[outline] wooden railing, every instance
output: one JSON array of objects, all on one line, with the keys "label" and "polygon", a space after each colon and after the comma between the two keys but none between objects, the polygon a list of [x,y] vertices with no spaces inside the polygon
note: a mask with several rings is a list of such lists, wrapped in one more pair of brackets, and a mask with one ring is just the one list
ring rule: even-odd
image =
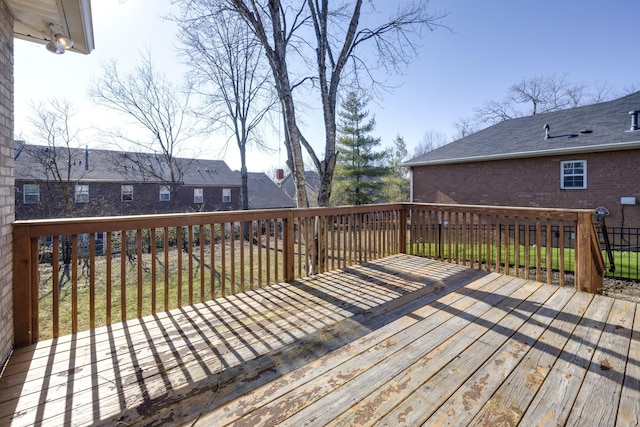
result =
[{"label": "wooden railing", "polygon": [[24,346],[39,340],[76,332],[258,288],[379,258],[402,251],[400,235],[404,226],[403,206],[399,204],[340,208],[272,210],[51,220],[18,221],[14,225],[14,321],[16,346]]},{"label": "wooden railing", "polygon": [[413,204],[407,205],[409,229],[407,253],[429,257],[472,267],[564,286],[568,279],[580,290],[596,293],[602,291],[604,272],[604,263],[592,217],[593,212],[588,210],[546,209],[467,205]]},{"label": "wooden railing", "polygon": [[[19,221],[14,224],[14,316],[15,344],[18,348],[46,338],[51,338],[226,296],[399,253],[410,253],[528,278],[531,270],[539,281],[545,272],[547,282],[552,282],[553,252],[559,255],[559,284],[564,285],[565,261],[575,268],[575,284],[581,289],[596,293],[601,287],[604,268],[600,251],[594,249],[597,242],[589,211],[543,210],[452,205],[390,204],[352,207],[250,211],[50,220]],[[565,245],[573,236],[562,236],[556,248],[551,241],[552,225],[557,224],[563,234],[563,223],[576,226],[575,246]]]}]

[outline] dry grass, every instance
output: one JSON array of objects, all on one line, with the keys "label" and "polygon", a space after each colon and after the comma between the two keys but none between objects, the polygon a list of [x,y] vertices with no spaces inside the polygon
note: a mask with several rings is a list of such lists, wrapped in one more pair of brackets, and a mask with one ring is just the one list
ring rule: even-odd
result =
[{"label": "dry grass", "polygon": [[[144,253],[140,259],[125,257],[124,277],[121,254],[114,254],[111,260],[111,279],[107,280],[107,256],[95,257],[94,285],[92,290],[90,269],[88,261],[81,261],[77,267],[77,331],[89,329],[91,324],[90,309],[91,294],[93,293],[95,304],[95,326],[101,326],[121,321],[123,309],[122,298],[124,293],[126,319],[130,319],[244,291],[281,281],[283,276],[283,258],[281,253],[275,250],[273,239],[269,249],[243,241],[235,241],[233,257],[229,241],[223,246],[219,243],[214,245],[213,270],[211,264],[211,246],[206,244],[202,254],[198,246],[193,248],[192,256],[175,248],[170,248],[167,255],[169,263],[165,266],[165,253],[160,249],[155,258],[155,269],[151,253]],[[40,264],[39,306],[39,330],[41,340],[53,337],[53,270],[50,265]],[[59,276],[59,335],[72,333],[73,311],[73,284],[71,267],[60,266]],[[278,241],[278,247],[282,249],[282,243]],[[138,274],[142,280],[138,284]]]}]

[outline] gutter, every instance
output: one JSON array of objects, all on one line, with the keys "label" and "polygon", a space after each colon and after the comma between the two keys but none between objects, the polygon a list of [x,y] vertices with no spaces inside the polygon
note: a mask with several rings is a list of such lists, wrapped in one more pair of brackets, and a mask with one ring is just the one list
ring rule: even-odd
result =
[{"label": "gutter", "polygon": [[552,156],[556,155],[581,154],[595,152],[618,151],[636,149],[640,149],[640,141],[611,144],[603,144],[587,146],[564,148],[560,148],[548,150],[525,151],[521,152],[495,154],[487,156],[476,156],[415,162],[406,162],[401,164],[401,166],[408,167],[436,165],[465,163],[513,159]]}]

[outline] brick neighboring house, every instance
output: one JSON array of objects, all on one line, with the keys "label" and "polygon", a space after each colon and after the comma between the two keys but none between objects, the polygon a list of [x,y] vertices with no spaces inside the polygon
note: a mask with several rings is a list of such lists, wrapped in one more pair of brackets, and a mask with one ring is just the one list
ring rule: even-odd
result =
[{"label": "brick neighboring house", "polygon": [[640,227],[640,91],[616,100],[570,109],[504,121],[408,161],[403,164],[412,169],[412,200],[416,202],[537,207],[578,208],[594,209],[601,206],[610,212],[605,221],[611,226]]},{"label": "brick neighboring house", "polygon": [[[17,219],[53,218],[75,216],[103,216],[203,211],[236,210],[240,208],[240,183],[239,174],[231,170],[224,161],[177,158],[174,162],[174,169],[179,177],[176,190],[170,189],[169,166],[152,154],[122,152],[106,150],[66,149],[59,147],[55,151],[45,146],[22,145],[15,152],[15,203]],[[157,177],[146,173],[150,169],[157,171]]]}]

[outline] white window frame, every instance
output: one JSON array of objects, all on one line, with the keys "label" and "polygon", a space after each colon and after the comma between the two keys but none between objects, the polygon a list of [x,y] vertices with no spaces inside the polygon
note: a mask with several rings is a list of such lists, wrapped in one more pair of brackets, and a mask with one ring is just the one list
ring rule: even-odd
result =
[{"label": "white window frame", "polygon": [[161,185],[159,191],[159,200],[164,202],[166,201],[167,202],[171,200],[171,193],[169,187],[165,185]]},{"label": "white window frame", "polygon": [[[587,189],[587,160],[570,160],[568,161],[561,161],[560,166],[560,188],[563,190],[572,190]],[[577,177],[580,176],[583,178],[583,185],[579,187],[577,186],[569,186],[565,185],[565,178],[570,177]],[[572,164],[571,168],[573,169],[576,163],[582,163],[582,173],[565,173],[565,165]]]},{"label": "white window frame", "polygon": [[74,195],[74,199],[75,203],[88,203],[89,201],[89,185],[87,184],[76,184],[75,187]]},{"label": "white window frame", "polygon": [[133,185],[129,184],[124,184],[122,185],[121,186],[121,201],[126,202],[130,202],[134,200],[134,192]]},{"label": "white window frame", "polygon": [[38,184],[23,184],[23,204],[27,205],[28,204],[40,204],[40,193]]},{"label": "white window frame", "polygon": [[223,188],[222,193],[222,202],[225,203],[231,203],[232,199],[231,194],[231,189],[229,188]]},{"label": "white window frame", "polygon": [[194,203],[196,204],[200,204],[204,202],[203,189],[204,188],[194,188]]}]

